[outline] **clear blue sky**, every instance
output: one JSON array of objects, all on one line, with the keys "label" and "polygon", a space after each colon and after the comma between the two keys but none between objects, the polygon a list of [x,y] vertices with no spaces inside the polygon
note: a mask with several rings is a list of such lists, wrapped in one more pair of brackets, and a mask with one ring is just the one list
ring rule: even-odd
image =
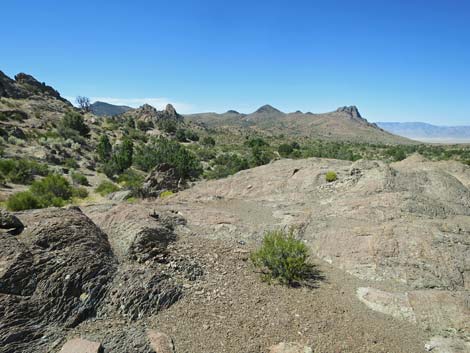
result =
[{"label": "clear blue sky", "polygon": [[249,113],[267,102],[284,111],[300,110],[318,112],[330,111],[344,105],[357,105],[364,116],[372,121],[424,121],[440,124],[470,124],[470,0],[414,1],[389,0],[255,1],[87,1],[17,0],[1,2],[2,32],[0,48],[0,69],[9,75],[26,72],[55,87],[66,97],[81,95],[110,98],[114,102],[138,104],[145,98],[157,105],[171,100],[182,112],[238,110]]}]

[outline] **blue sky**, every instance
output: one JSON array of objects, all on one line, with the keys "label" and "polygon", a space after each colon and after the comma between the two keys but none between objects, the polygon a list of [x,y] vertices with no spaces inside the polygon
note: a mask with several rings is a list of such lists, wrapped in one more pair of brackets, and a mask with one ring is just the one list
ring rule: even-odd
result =
[{"label": "blue sky", "polygon": [[249,113],[266,102],[286,112],[298,110],[317,112],[330,111],[345,105],[357,105],[363,116],[372,121],[423,121],[439,124],[470,124],[470,0],[385,1],[380,0],[266,1],[88,1],[16,0],[2,2],[2,38],[0,48],[0,69],[10,76],[24,71],[55,87],[66,97],[81,95],[100,97],[114,103],[137,105],[146,101],[158,106],[171,101],[182,112],[216,111],[221,112],[231,109]]}]

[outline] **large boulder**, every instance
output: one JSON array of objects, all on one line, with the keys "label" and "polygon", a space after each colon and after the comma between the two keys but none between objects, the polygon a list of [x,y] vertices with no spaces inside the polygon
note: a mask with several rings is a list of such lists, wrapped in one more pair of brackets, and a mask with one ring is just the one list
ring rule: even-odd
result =
[{"label": "large boulder", "polygon": [[21,233],[24,227],[22,222],[14,215],[2,209],[0,209],[0,232],[2,231],[6,232],[10,234],[16,235]]},{"label": "large boulder", "polygon": [[2,235],[0,257],[1,270],[0,277],[0,341],[4,343],[2,352],[42,352],[49,342],[44,336],[46,332],[52,332],[47,336],[52,340],[63,328],[74,327],[86,319],[95,315],[96,311],[104,296],[116,270],[116,262],[106,235],[86,216],[77,207],[68,209],[49,209],[25,212],[18,215],[19,219],[28,227],[20,236]]}]

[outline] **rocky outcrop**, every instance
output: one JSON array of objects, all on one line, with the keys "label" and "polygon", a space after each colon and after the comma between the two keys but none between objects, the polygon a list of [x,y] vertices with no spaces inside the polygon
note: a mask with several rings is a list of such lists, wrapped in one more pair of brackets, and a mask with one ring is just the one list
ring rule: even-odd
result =
[{"label": "rocky outcrop", "polygon": [[269,348],[269,353],[313,353],[312,349],[310,347],[304,346],[298,343],[282,342],[278,344]]},{"label": "rocky outcrop", "polygon": [[4,264],[0,281],[0,341],[4,343],[2,352],[40,352],[41,346],[47,344],[47,340],[36,341],[54,327],[58,327],[53,336],[66,327],[73,327],[95,314],[97,308],[104,296],[116,269],[116,264],[106,236],[94,223],[78,209],[52,209],[23,213],[18,216],[28,229],[19,236],[3,235],[1,241],[0,263]]},{"label": "rocky outcrop", "polygon": [[2,209],[0,209],[0,235],[2,231],[3,232],[6,232],[10,234],[16,235],[21,233],[24,227],[21,221],[14,215]]},{"label": "rocky outcrop", "polygon": [[40,97],[51,98],[59,100],[71,106],[72,106],[66,99],[62,98],[58,92],[52,87],[38,81],[32,76],[24,73],[20,73],[15,76],[15,80],[13,80],[0,71],[0,97],[16,99],[34,98],[35,96]]},{"label": "rocky outcrop", "polygon": [[62,348],[59,353],[102,353],[102,347],[100,343],[91,341],[84,339],[76,338],[66,342]]},{"label": "rocky outcrop", "polygon": [[148,104],[145,104],[138,108],[130,110],[119,116],[122,118],[131,118],[136,121],[142,121],[148,123],[158,124],[160,122],[164,120],[172,120],[176,122],[183,122],[184,117],[177,113],[175,109],[171,104],[167,104],[164,110],[160,111]]},{"label": "rocky outcrop", "polygon": [[161,193],[167,191],[176,192],[183,189],[185,186],[183,180],[178,177],[175,169],[168,164],[164,163],[156,166],[148,175],[145,179],[141,187],[138,191],[139,196],[143,198],[159,197]]}]

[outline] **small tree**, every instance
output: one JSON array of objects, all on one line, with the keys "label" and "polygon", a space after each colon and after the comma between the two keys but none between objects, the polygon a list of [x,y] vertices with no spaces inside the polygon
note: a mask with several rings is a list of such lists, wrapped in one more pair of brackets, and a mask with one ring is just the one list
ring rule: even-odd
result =
[{"label": "small tree", "polygon": [[87,97],[81,96],[77,96],[76,98],[76,102],[79,107],[86,112],[89,112],[91,108],[90,99]]},{"label": "small tree", "polygon": [[102,135],[97,146],[97,151],[98,157],[101,162],[105,162],[109,160],[112,154],[112,146],[107,135]]},{"label": "small tree", "polygon": [[281,144],[278,149],[279,154],[283,157],[287,157],[288,156],[293,152],[293,147],[289,144]]},{"label": "small tree", "polygon": [[113,161],[116,165],[119,172],[123,172],[131,166],[133,161],[133,142],[128,139],[124,139],[122,143],[116,147],[115,151],[112,158]]}]

